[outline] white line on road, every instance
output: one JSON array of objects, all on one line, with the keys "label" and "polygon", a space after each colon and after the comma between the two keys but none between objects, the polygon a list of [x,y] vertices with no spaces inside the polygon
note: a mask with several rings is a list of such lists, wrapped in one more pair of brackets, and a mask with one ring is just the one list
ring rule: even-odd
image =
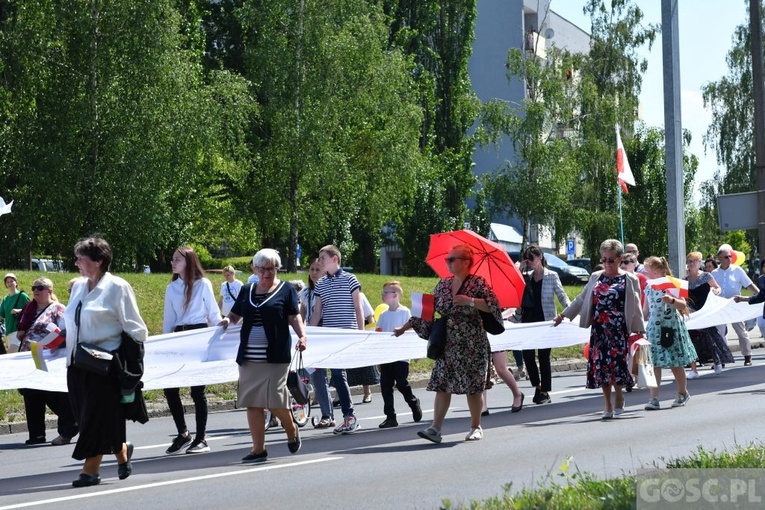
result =
[{"label": "white line on road", "polygon": [[183,479],[152,483],[134,486],[75,495],[28,502],[4,506],[0,507],[0,510],[6,510],[30,507],[40,505],[90,498],[153,488],[219,478],[231,476],[235,476],[257,472],[287,468],[338,460],[343,457],[323,457],[325,458],[297,462],[284,464],[266,465],[248,469],[199,476]]}]

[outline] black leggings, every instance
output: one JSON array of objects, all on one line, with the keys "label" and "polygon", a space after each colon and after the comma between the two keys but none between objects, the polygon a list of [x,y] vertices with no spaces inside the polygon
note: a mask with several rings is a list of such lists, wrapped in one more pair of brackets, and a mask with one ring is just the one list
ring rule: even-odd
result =
[{"label": "black leggings", "polygon": [[[194,402],[195,407],[196,427],[196,438],[203,439],[205,436],[208,413],[208,408],[205,390],[206,386],[191,386],[191,396]],[[166,388],[164,392],[170,411],[176,425],[179,434],[185,434],[188,430],[185,419],[184,412],[184,408],[180,398],[179,388]]]},{"label": "black leggings", "polygon": [[[196,427],[196,431],[195,435],[197,439],[204,439],[205,437],[208,413],[208,405],[205,390],[206,386],[193,386],[190,388],[192,397],[195,407]],[[179,435],[184,435],[188,430],[185,419],[183,406],[180,397],[179,388],[166,388],[164,392],[168,405],[170,411],[176,425]],[[175,326],[174,332],[205,328],[208,324],[200,323],[202,324],[184,325]]]}]

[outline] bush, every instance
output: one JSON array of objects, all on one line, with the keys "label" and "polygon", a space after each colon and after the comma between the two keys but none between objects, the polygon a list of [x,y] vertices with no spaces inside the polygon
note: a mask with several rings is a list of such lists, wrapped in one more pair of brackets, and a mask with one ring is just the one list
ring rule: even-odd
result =
[{"label": "bush", "polygon": [[251,273],[250,263],[252,262],[252,256],[246,256],[242,257],[216,258],[210,260],[210,266],[204,266],[205,269],[222,269],[228,265],[229,265],[249,276]]},{"label": "bush", "polygon": [[212,263],[213,259],[210,253],[207,248],[201,245],[194,243],[189,243],[189,246],[193,248],[197,255],[203,268],[211,267],[210,266]]}]

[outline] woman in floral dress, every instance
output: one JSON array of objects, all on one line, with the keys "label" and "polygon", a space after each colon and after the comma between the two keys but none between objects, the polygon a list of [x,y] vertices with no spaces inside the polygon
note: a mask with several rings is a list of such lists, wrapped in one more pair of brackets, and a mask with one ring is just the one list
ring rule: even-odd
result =
[{"label": "woman in floral dress", "polygon": [[[466,437],[467,441],[481,440],[483,436],[481,424],[482,393],[486,386],[490,355],[490,346],[479,311],[491,313],[498,322],[502,322],[501,312],[497,298],[486,280],[469,272],[473,262],[473,252],[469,246],[459,245],[452,248],[447,257],[448,266],[453,276],[442,279],[436,286],[434,292],[436,311],[447,320],[445,354],[435,361],[427,390],[436,392],[433,424],[426,429],[418,432],[418,436],[436,443],[441,443],[441,430],[453,394],[466,394],[471,419],[471,428]],[[433,323],[413,317],[408,324],[423,338],[428,338]]]},{"label": "woman in floral dress", "polygon": [[[628,337],[632,334],[643,335],[645,330],[640,304],[639,282],[635,275],[621,270],[620,265],[623,249],[621,242],[611,239],[603,242],[600,247],[601,261],[605,270],[593,272],[587,285],[581,294],[558,316],[553,320],[556,327],[565,316],[571,320],[579,314],[581,327],[590,327],[591,331],[587,369],[586,387],[592,389],[601,388],[604,396],[605,406],[602,419],[610,419],[624,412],[625,403],[622,388],[634,382],[627,362],[628,354]],[[611,399],[612,386],[616,392],[613,404]]]},{"label": "woman in floral dress", "polygon": [[[656,290],[650,281],[671,275],[671,271],[665,258],[649,257],[643,262],[649,281],[645,291],[646,297],[643,314],[647,317],[647,337],[650,342],[657,387],[649,389],[650,399],[644,409],[649,410],[660,410],[659,391],[661,383],[661,369],[669,367],[672,371],[676,381],[678,392],[676,399],[672,402],[672,407],[683,407],[690,398],[687,388],[687,383],[684,366],[689,364],[698,357],[681,314],[688,316],[690,312],[685,299],[673,296],[662,290]],[[661,330],[663,326],[672,328],[674,340],[670,347],[661,346]]]}]

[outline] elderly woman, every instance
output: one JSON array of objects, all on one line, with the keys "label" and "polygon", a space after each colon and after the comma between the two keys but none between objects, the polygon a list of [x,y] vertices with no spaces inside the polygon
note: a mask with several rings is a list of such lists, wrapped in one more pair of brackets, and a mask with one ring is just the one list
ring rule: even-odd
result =
[{"label": "elderly woman", "polygon": [[299,431],[292,417],[290,395],[286,385],[291,359],[291,338],[289,327],[293,329],[298,338],[296,349],[302,351],[306,349],[306,338],[303,324],[299,311],[297,294],[293,286],[276,278],[281,265],[279,253],[272,249],[262,249],[253,257],[253,264],[259,277],[257,283],[248,283],[242,288],[232,309],[220,323],[224,328],[243,319],[236,362],[239,366],[239,378],[237,406],[247,408],[247,418],[253,444],[252,451],[242,458],[242,462],[265,462],[268,456],[265,446],[265,415],[264,408],[268,408],[283,424],[288,440],[289,453],[297,453],[301,446]]},{"label": "elderly woman", "polygon": [[[55,332],[64,326],[64,314],[65,306],[59,302],[53,292],[53,282],[47,278],[39,278],[32,284],[33,298],[23,309],[19,317],[17,336],[21,343],[20,351],[31,351],[31,342],[43,343],[46,349],[57,350],[64,340]],[[78,432],[78,428],[71,410],[71,405],[68,393],[31,389],[22,389],[24,400],[29,437],[25,444],[32,445],[45,443],[45,414],[46,404],[58,417],[58,437],[51,441],[51,445],[67,445]]]},{"label": "elderly woman", "polygon": [[[677,397],[670,406],[674,407],[683,407],[690,398],[687,388],[687,382],[684,368],[698,357],[681,314],[687,316],[691,313],[685,300],[671,295],[664,290],[657,289],[651,286],[650,281],[672,275],[666,259],[654,256],[644,260],[644,265],[650,284],[646,289],[646,298],[643,311],[647,321],[647,335],[650,342],[657,387],[649,389],[650,398],[645,407],[646,410],[660,410],[660,404],[658,396],[661,383],[661,369],[669,367],[674,375],[678,390]],[[664,327],[672,329],[673,338],[668,346],[661,337]]]},{"label": "elderly woman", "polygon": [[[442,279],[434,289],[435,309],[446,321],[446,344],[443,356],[436,360],[426,390],[436,392],[434,407],[434,418],[431,426],[418,432],[419,436],[435,443],[442,442],[441,429],[451,401],[452,394],[466,394],[471,419],[471,427],[465,439],[469,441],[481,440],[483,436],[481,425],[482,394],[486,386],[490,357],[490,345],[479,311],[491,313],[498,322],[502,322],[500,307],[495,294],[484,278],[470,274],[474,256],[472,249],[466,245],[457,245],[450,250],[446,259],[449,269],[453,276]],[[433,324],[420,318],[413,317],[407,324],[396,330],[397,335],[412,326],[422,338],[428,338]],[[520,394],[516,400],[521,400]]]},{"label": "elderly woman", "polygon": [[64,315],[67,333],[66,338],[68,362],[67,380],[75,417],[80,427],[80,434],[72,455],[74,459],[85,461],[80,476],[71,483],[75,488],[100,484],[100,466],[104,454],[115,454],[118,464],[118,478],[124,479],[131,475],[132,469],[131,461],[133,445],[126,441],[125,403],[135,399],[135,393],[129,393],[119,378],[119,372],[113,363],[110,374],[100,375],[87,371],[73,362],[77,343],[88,343],[104,350],[113,352],[121,349],[124,341],[144,342],[149,332],[140,315],[132,288],[126,281],[108,272],[112,259],[111,247],[103,238],[91,237],[79,241],[74,248],[76,264],[84,278],[74,284],[69,304]]},{"label": "elderly woman", "polygon": [[[30,301],[30,297],[22,290],[18,290],[18,283],[16,275],[12,273],[7,273],[4,278],[4,283],[9,292],[0,305],[0,317],[4,321],[5,327],[5,334],[14,337],[13,333],[17,332],[18,319],[18,315],[25,305]],[[0,346],[0,354],[5,354],[5,347],[4,344]],[[14,339],[16,347],[13,351],[18,350],[18,340]]]},{"label": "elderly woman", "polygon": [[[610,239],[600,243],[600,262],[604,265],[604,270],[593,272],[585,288],[563,312],[554,319],[554,325],[558,326],[565,316],[571,320],[579,313],[581,328],[591,327],[586,387],[591,389],[602,388],[605,404],[602,419],[607,420],[624,412],[625,403],[622,388],[634,382],[627,362],[628,352],[628,337],[632,334],[644,335],[645,329],[640,303],[640,288],[638,279],[632,274],[619,269],[623,251],[622,245],[618,240]],[[611,400],[612,386],[615,391],[615,400]]]}]

